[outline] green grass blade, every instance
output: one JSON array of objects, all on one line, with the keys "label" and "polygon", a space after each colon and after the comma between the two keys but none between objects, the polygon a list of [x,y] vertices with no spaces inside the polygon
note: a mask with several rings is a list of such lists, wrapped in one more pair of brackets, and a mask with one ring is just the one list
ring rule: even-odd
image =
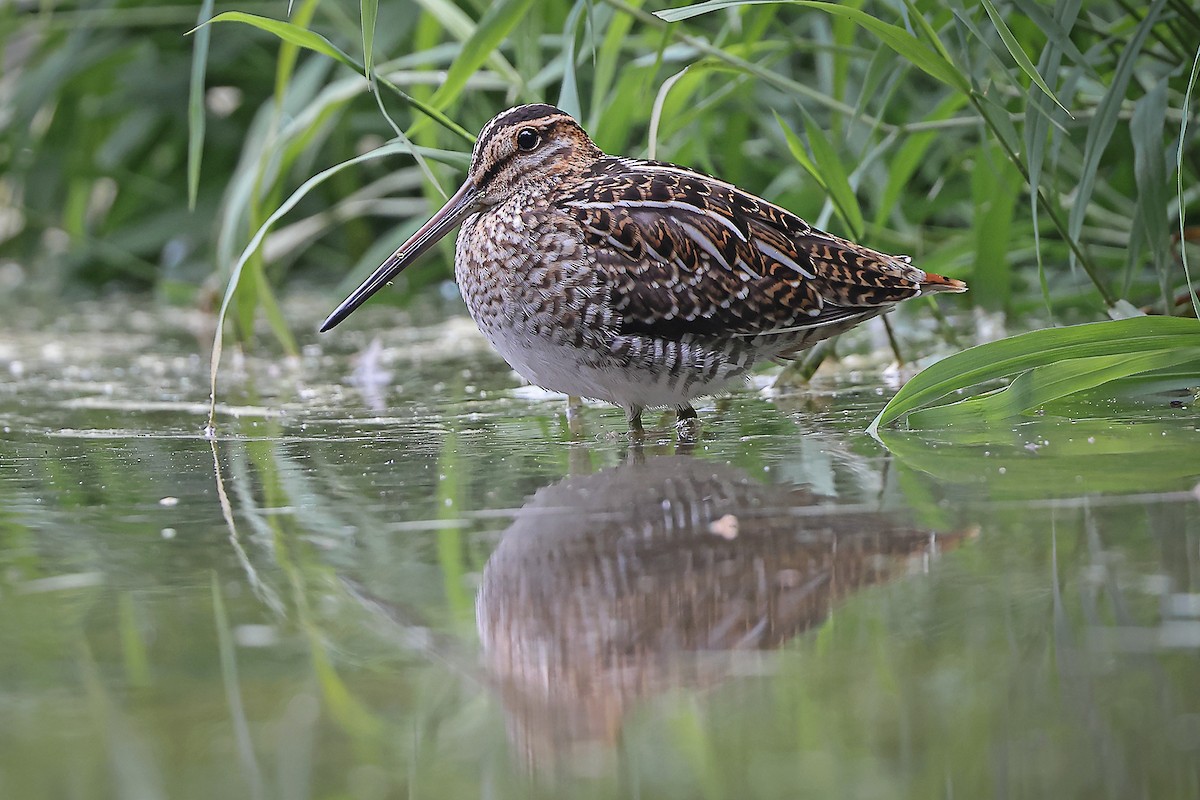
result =
[{"label": "green grass blade", "polygon": [[805,112],[805,128],[815,165],[822,171],[822,181],[852,238],[861,239],[865,231],[865,224],[862,212],[841,160],[821,128],[813,118]]},{"label": "green grass blade", "polygon": [[[1050,15],[1038,0],[1013,0],[1017,10],[1029,18],[1046,37],[1048,50],[1067,56],[1071,63],[1091,69],[1089,60],[1070,38],[1070,31],[1074,26],[1083,0],[1068,0],[1054,4],[1054,16]],[[1038,74],[1057,75],[1057,69],[1049,69],[1039,64]]]},{"label": "green grass blade", "polygon": [[852,7],[823,2],[813,2],[809,0],[798,0],[797,5],[818,9],[832,15],[848,18],[873,34],[882,42],[914,65],[936,79],[963,93],[970,93],[970,85],[966,77],[946,58],[901,27],[883,21]]},{"label": "green grass blade", "polygon": [[463,128],[443,113],[426,102],[414,97],[401,89],[390,81],[376,74],[376,80],[394,93],[408,104],[436,122],[447,130],[471,144],[475,142],[476,136]]},{"label": "green grass blade", "polygon": [[1144,398],[1149,395],[1189,391],[1194,393],[1200,384],[1200,359],[1188,361],[1183,361],[1166,368],[1148,370],[1131,376],[1115,379],[1104,385],[1103,390],[1097,390],[1089,393],[1089,398],[1104,397]]},{"label": "green grass blade", "polygon": [[256,759],[241,690],[234,642],[229,618],[223,602],[218,575],[214,570],[210,574],[210,589],[212,598],[214,621],[218,643],[218,657],[229,716],[232,720],[238,754],[250,789],[250,796],[256,798],[263,797],[262,772]]},{"label": "green grass blade", "polygon": [[[888,168],[888,177],[874,222],[877,226],[881,225],[898,203],[902,195],[909,187],[910,181],[921,166],[929,149],[938,139],[938,134],[933,131],[924,131],[908,136],[892,158]],[[949,119],[966,103],[967,99],[963,93],[948,94],[924,120],[933,121]]]},{"label": "green grass blade", "polygon": [[500,0],[489,7],[464,45],[460,54],[448,71],[445,79],[429,103],[436,108],[443,109],[460,94],[468,79],[500,45],[516,25],[528,13],[533,0]]},{"label": "green grass blade", "polygon": [[[1053,314],[1042,246],[1039,206],[1043,167],[1046,161],[1048,136],[1054,141],[1061,141],[1065,136],[1060,128],[1051,128],[1053,109],[1046,106],[1046,98],[1033,86],[1027,92],[1025,135],[1025,153],[1028,183],[1030,187],[1030,214],[1038,277],[1044,303],[1049,314]],[[1071,56],[1076,64],[1084,60],[1064,30],[1073,27],[1082,0],[1070,0],[1060,4],[1053,19],[1035,20],[1047,36],[1047,44],[1039,60],[1039,69],[1051,75],[1058,75],[1064,54]],[[1018,0],[1018,6],[1029,16],[1041,13],[1034,0]]]},{"label": "green grass blade", "polygon": [[[464,48],[477,30],[477,24],[451,0],[417,0],[418,4],[435,20],[437,24],[457,40],[464,43]],[[486,61],[503,79],[515,85],[520,82],[521,76],[507,59],[498,50],[487,55]]]},{"label": "green grass blade", "polygon": [[470,17],[451,0],[418,0],[417,4],[425,10],[440,28],[456,39],[462,41],[468,40],[476,28]]},{"label": "green grass blade", "polygon": [[[1169,274],[1174,267],[1169,240],[1169,181],[1167,176],[1164,150],[1167,146],[1165,134],[1168,83],[1165,78],[1153,84],[1135,104],[1129,127],[1134,153],[1134,173],[1137,189],[1136,202],[1138,206],[1142,239],[1148,247],[1162,288],[1165,309],[1169,314],[1172,303],[1171,290],[1173,276]],[[1142,252],[1130,250],[1139,263],[1131,264],[1130,276],[1140,271]]]},{"label": "green grass blade", "polygon": [[595,57],[595,63],[592,73],[592,90],[588,120],[589,126],[596,128],[600,120],[604,101],[613,86],[621,60],[623,44],[632,27],[633,17],[628,14],[614,14],[609,22],[602,41]]},{"label": "green grass blade", "polygon": [[189,117],[188,158],[187,177],[188,181],[188,209],[194,211],[198,192],[206,122],[205,109],[205,78],[211,33],[211,29],[206,23],[212,15],[214,0],[203,0],[198,17],[191,69],[188,107]]},{"label": "green grass blade", "polygon": [[915,411],[908,416],[908,427],[912,429],[930,429],[954,425],[995,423],[1025,414],[1055,400],[1084,392],[1115,380],[1122,379],[1152,370],[1161,370],[1200,358],[1200,347],[1177,347],[1141,353],[1084,357],[1038,367],[1018,375],[1008,387],[995,392],[942,406]]},{"label": "green grass blade", "polygon": [[824,190],[828,191],[821,172],[813,162],[802,141],[781,117],[775,112],[775,117],[784,134],[788,148],[792,155],[819,185]]},{"label": "green grass blade", "polygon": [[563,29],[563,73],[557,106],[576,119],[582,118],[575,64],[576,58],[576,42],[578,25],[587,6],[587,0],[577,0],[568,17]]},{"label": "green grass blade", "polygon": [[905,0],[905,4],[909,11],[909,24],[915,24],[928,42],[941,57],[948,62],[952,60],[949,52],[932,26],[916,6],[913,0]]},{"label": "green grass blade", "polygon": [[364,74],[368,81],[371,81],[374,61],[373,56],[374,35],[378,16],[378,0],[360,0],[360,12],[364,61]]},{"label": "green grass blade", "polygon": [[376,91],[374,95],[377,107],[395,134],[396,139],[403,145],[410,149],[419,168],[428,182],[440,196],[445,201],[449,196],[443,187],[424,156],[419,149],[415,148],[402,129],[389,115],[383,103],[383,99],[380,93]]},{"label": "green grass blade", "polygon": [[296,357],[299,353],[299,349],[285,317],[275,297],[275,293],[268,279],[264,270],[257,270],[255,275],[257,282],[257,306],[261,308],[271,330],[287,355]]},{"label": "green grass blade", "polygon": [[148,655],[146,638],[141,627],[138,623],[138,610],[136,605],[134,591],[123,591],[118,596],[117,617],[125,679],[131,686],[140,690],[149,687],[152,682],[152,677]]},{"label": "green grass blade", "polygon": [[1198,48],[1193,63],[1188,84],[1183,97],[1180,130],[1176,156],[1176,172],[1179,213],[1180,257],[1194,314],[1200,319],[1200,297],[1197,293],[1197,288],[1193,285],[1188,262],[1185,225],[1184,178],[1183,159],[1187,127],[1190,115],[1190,103],[1200,70],[1200,48]]},{"label": "green grass blade", "polygon": [[1070,116],[1070,112],[1045,82],[1038,71],[990,0],[982,0],[983,6],[994,26],[1002,41],[1018,65],[1041,90],[1060,108]]},{"label": "green grass blade", "polygon": [[[856,8],[825,2],[817,2],[810,0],[790,0],[791,4],[813,8],[838,17],[849,19],[870,32],[891,49],[931,76],[964,93],[970,92],[970,86],[965,76],[937,50],[930,47],[901,27],[883,21]],[[676,22],[721,9],[743,5],[757,5],[776,0],[711,0],[696,5],[659,11],[654,14],[666,22]]]},{"label": "green grass blade", "polygon": [[249,342],[253,337],[254,325],[259,306],[259,287],[266,283],[263,279],[263,257],[261,252],[252,254],[243,271],[249,276],[247,280],[240,280],[235,289],[234,328],[240,340]]},{"label": "green grass blade", "polygon": [[1004,378],[1022,371],[1071,359],[1155,351],[1176,347],[1195,347],[1200,340],[1200,321],[1182,318],[1141,316],[1134,318],[1039,330],[970,348],[929,366],[904,385],[878,415],[869,428],[871,432],[948,394],[966,389],[980,383]]},{"label": "green grass blade", "polygon": [[823,92],[813,89],[810,85],[796,81],[778,72],[767,69],[757,62],[748,61],[730,52],[730,48],[716,47],[703,38],[690,36],[670,30],[670,24],[624,0],[604,0],[608,4],[648,26],[658,26],[665,36],[661,41],[661,47],[665,47],[671,38],[749,75],[797,96],[808,98],[837,113],[851,116],[868,125],[880,125],[886,130],[892,130],[893,126],[866,114],[856,114],[854,108]]},{"label": "green grass blade", "polygon": [[[302,27],[293,24],[242,12],[223,12],[208,22],[241,22],[274,34],[282,40],[330,57],[358,72],[363,72],[366,68],[319,34]],[[473,142],[475,137],[432,105],[413,97],[390,81],[376,75],[376,80],[392,91],[404,101],[447,129],[469,142]]]},{"label": "green grass blade", "polygon": [[1123,101],[1144,43],[1165,5],[1166,0],[1154,0],[1146,14],[1122,50],[1110,84],[1099,104],[1087,132],[1079,182],[1068,219],[1067,235],[1070,240],[1078,241],[1099,172],[1100,160],[1116,128]]},{"label": "green grass blade", "polygon": [[217,399],[217,381],[223,346],[224,323],[236,295],[243,271],[273,225],[296,205],[313,189],[337,173],[355,164],[397,153],[411,152],[411,147],[395,144],[390,144],[324,169],[300,185],[262,224],[245,247],[231,271],[216,318],[214,338],[210,356],[210,403],[208,427],[210,432],[215,429],[215,419]]},{"label": "green grass blade", "polygon": [[[898,86],[904,86],[904,77],[907,72],[907,65],[897,64],[894,54],[886,48],[876,48],[857,86],[858,97],[854,105],[855,111],[854,118],[860,118],[866,113],[869,106],[878,103],[882,97],[884,106],[896,94]],[[835,74],[845,85],[849,79],[841,76],[849,71],[849,59],[837,58],[834,65],[839,68],[845,60],[847,67],[835,70]],[[857,33],[857,28],[851,23],[846,22],[851,31]],[[837,46],[852,47],[852,43]],[[835,32],[840,32],[838,26],[834,26]]]},{"label": "green grass blade", "polygon": [[1012,289],[1011,235],[1017,202],[1024,184],[1016,168],[1001,154],[1000,149],[990,142],[979,145],[975,168],[971,176],[974,211],[972,229],[975,242],[974,265],[971,284],[972,292],[978,304],[991,310],[1004,310],[1008,308]]},{"label": "green grass blade", "polygon": [[242,12],[229,11],[221,13],[196,29],[218,22],[240,22],[273,34],[282,41],[296,45],[302,48],[328,56],[359,72],[363,71],[364,67],[324,37],[306,28],[287,22]]},{"label": "green grass blade", "polygon": [[654,15],[667,22],[678,22],[715,11],[731,7],[746,5],[762,5],[780,2],[780,0],[707,0],[693,5],[655,11]]},{"label": "green grass blade", "polygon": [[[274,100],[277,112],[282,112],[296,68],[301,46],[295,42],[284,40],[280,46],[276,60]],[[299,0],[298,4],[288,3],[292,27],[308,31],[314,16],[319,0]]]},{"label": "green grass blade", "polygon": [[685,67],[684,69],[663,81],[652,105],[648,134],[648,157],[654,160],[657,156],[657,143],[659,126],[665,101],[673,86],[687,75],[689,67]]},{"label": "green grass blade", "polygon": [[1021,139],[1007,109],[995,100],[991,95],[976,93],[972,97],[973,104],[994,135],[1010,154],[1014,165],[1020,167],[1021,163]]},{"label": "green grass blade", "polygon": [[456,433],[452,430],[447,432],[439,454],[436,496],[437,518],[446,523],[437,529],[437,562],[441,570],[446,599],[451,612],[456,621],[469,620],[472,607],[472,599],[465,582],[468,568],[464,554],[464,532],[462,524],[452,524],[463,517],[464,509],[464,488],[467,484],[465,459],[460,458],[460,444]]}]

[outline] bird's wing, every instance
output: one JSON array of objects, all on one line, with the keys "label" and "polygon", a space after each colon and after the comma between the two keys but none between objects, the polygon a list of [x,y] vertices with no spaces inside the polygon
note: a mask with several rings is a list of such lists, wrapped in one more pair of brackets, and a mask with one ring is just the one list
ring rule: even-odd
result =
[{"label": "bird's wing", "polygon": [[584,180],[556,200],[558,209],[573,218],[611,289],[626,332],[645,332],[670,338],[686,334],[755,336],[825,326],[872,316],[887,306],[938,287],[938,276],[928,275],[901,258],[888,256],[817,230],[793,214],[716,179],[674,165],[628,159],[602,159]]}]

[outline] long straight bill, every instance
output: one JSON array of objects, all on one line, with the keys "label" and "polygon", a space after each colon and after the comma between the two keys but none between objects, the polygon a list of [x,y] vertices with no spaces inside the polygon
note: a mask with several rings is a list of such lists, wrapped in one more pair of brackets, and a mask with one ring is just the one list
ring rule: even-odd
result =
[{"label": "long straight bill", "polygon": [[468,182],[463,185],[430,220],[402,245],[332,312],[320,327],[320,332],[326,332],[340,323],[377,291],[389,282],[471,214],[475,212],[479,194],[475,187]]}]

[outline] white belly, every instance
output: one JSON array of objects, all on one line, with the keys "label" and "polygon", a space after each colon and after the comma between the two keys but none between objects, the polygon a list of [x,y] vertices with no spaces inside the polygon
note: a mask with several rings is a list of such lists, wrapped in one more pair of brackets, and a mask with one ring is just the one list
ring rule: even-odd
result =
[{"label": "white belly", "polygon": [[697,373],[685,374],[650,367],[624,366],[608,352],[595,352],[566,344],[559,344],[545,338],[523,335],[507,330],[485,330],[484,334],[496,350],[514,370],[529,382],[545,389],[575,396],[601,400],[625,407],[683,407],[696,397],[712,394],[744,381],[744,371],[723,369],[711,378],[695,377]]}]

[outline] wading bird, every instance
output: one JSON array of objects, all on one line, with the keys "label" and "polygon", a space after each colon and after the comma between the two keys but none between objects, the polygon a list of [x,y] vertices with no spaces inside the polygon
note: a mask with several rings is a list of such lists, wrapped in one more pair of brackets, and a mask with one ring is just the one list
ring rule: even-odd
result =
[{"label": "wading bird", "polygon": [[966,291],[965,283],[920,270],[905,256],[890,256],[821,231],[788,211],[710,176],[668,163],[605,155],[571,116],[552,106],[532,103],[497,114],[479,133],[466,181],[436,214],[392,255],[326,319],[320,330],[330,330],[459,224],[454,275],[473,320],[500,355],[529,382],[550,390],[612,402],[625,410],[631,430],[641,430],[641,411],[648,407],[674,407],[681,421],[695,418],[692,400],[739,382],[760,359],[786,359],[909,298],[929,293]]}]

